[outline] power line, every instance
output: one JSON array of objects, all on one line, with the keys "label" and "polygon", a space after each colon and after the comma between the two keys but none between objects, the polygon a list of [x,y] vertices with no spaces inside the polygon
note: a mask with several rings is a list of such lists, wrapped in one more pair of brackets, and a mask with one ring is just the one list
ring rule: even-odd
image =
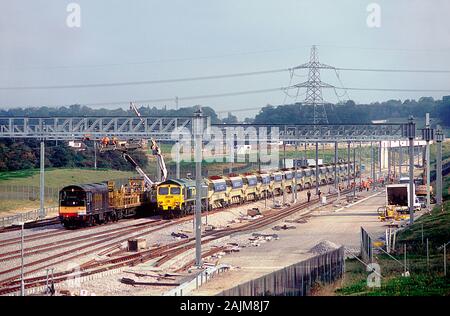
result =
[{"label": "power line", "polygon": [[[178,97],[178,101],[187,100],[193,100],[213,98],[235,96],[253,94],[266,93],[279,91],[283,91],[291,87],[279,87],[277,88],[270,88],[266,89],[250,90],[233,92],[216,94],[200,95],[194,96]],[[162,98],[158,99],[134,100],[132,102],[139,103],[152,103],[169,102],[173,102],[176,98]],[[80,105],[89,105],[93,106],[106,105],[110,105],[125,104],[130,102],[129,99],[128,101],[112,102],[90,103],[83,103]]]},{"label": "power line", "polygon": [[262,54],[278,52],[295,50],[308,47],[310,47],[306,45],[302,45],[304,46],[299,46],[287,48],[279,48],[262,50],[241,52],[231,53],[219,55],[214,55],[194,57],[174,58],[163,59],[147,60],[131,62],[118,63],[96,64],[74,65],[45,66],[24,66],[12,68],[8,67],[0,67],[0,69],[5,70],[9,70],[46,69],[62,69],[85,68],[92,68],[113,67],[122,66],[151,64],[190,61],[216,59],[231,57],[236,56],[240,56]]},{"label": "power line", "polygon": [[65,85],[43,86],[26,86],[0,87],[0,90],[33,90],[56,89],[62,89],[85,88],[110,87],[124,86],[137,85],[148,85],[155,84],[172,83],[179,82],[196,81],[216,79],[220,79],[238,77],[259,75],[276,73],[280,72],[289,71],[289,68],[283,69],[276,69],[259,71],[251,72],[245,72],[229,74],[215,75],[207,76],[191,77],[168,79],[160,80],[138,81],[119,82],[113,83],[80,84],[74,85]]},{"label": "power line", "polygon": [[385,91],[390,92],[388,91],[395,92],[446,92],[444,93],[450,92],[450,89],[414,89],[394,88],[369,88],[349,87],[332,87],[335,89],[344,90],[365,91]]},{"label": "power line", "polygon": [[357,49],[362,50],[385,51],[392,52],[402,52],[423,53],[441,53],[445,54],[450,53],[450,48],[429,49],[429,48],[424,49],[410,48],[399,48],[377,47],[368,47],[350,46],[328,45],[318,45],[316,46],[323,47],[329,47],[343,49],[349,49],[353,50]]},{"label": "power line", "polygon": [[364,72],[362,71],[373,72],[382,72],[401,73],[450,73],[450,70],[446,70],[418,69],[388,69],[368,68],[335,68],[335,70],[348,71],[359,71]]},{"label": "power line", "polygon": [[[298,50],[296,49],[311,47],[308,45],[295,46],[297,47],[279,48],[262,50],[250,51],[231,53],[219,55],[214,55],[194,57],[171,58],[165,59],[144,60],[140,61],[134,61],[119,63],[91,64],[77,65],[62,65],[48,66],[30,65],[11,68],[12,67],[0,67],[3,70],[37,70],[42,69],[46,70],[55,69],[93,68],[114,67],[120,66],[139,65],[162,63],[178,62],[202,60],[226,58],[229,57],[262,54],[287,51]],[[368,47],[342,46],[332,45],[315,45],[319,47],[327,47],[343,49],[352,49],[350,50],[358,49],[363,50],[386,51],[416,52],[425,53],[442,53],[446,54],[450,52],[450,49],[445,48],[437,49],[420,49],[398,48]]]},{"label": "power line", "polygon": [[[214,94],[178,97],[178,101],[187,100],[193,100],[234,96],[256,94],[282,91],[284,92],[290,89],[298,89],[297,85],[292,86],[272,88],[253,90],[249,90]],[[405,92],[450,92],[450,89],[414,89],[392,88],[374,88],[352,87],[338,87],[330,85],[328,86],[324,86],[321,88],[329,88],[341,90],[370,91],[382,91]],[[129,104],[130,100],[124,101],[96,102],[90,102],[76,103],[61,105],[53,105],[56,106],[69,106],[75,104],[90,106],[117,105]],[[147,99],[141,100],[131,100],[136,103],[151,103],[174,102],[175,96],[170,98]],[[255,108],[243,109],[242,108],[238,110],[251,110]]]},{"label": "power line", "polygon": [[[283,68],[250,72],[233,73],[229,74],[213,75],[205,76],[189,77],[155,80],[133,81],[106,83],[78,84],[62,85],[36,86],[20,86],[0,87],[0,90],[39,90],[62,89],[94,88],[105,87],[131,86],[136,85],[143,85],[162,84],[182,82],[197,81],[222,79],[240,77],[261,75],[277,73],[288,71],[291,72],[296,69],[306,69],[305,65],[301,65],[293,68]],[[343,71],[374,72],[405,73],[450,73],[450,70],[422,69],[394,69],[362,68],[345,68],[333,67],[325,65],[317,65],[316,69],[327,69]]]}]

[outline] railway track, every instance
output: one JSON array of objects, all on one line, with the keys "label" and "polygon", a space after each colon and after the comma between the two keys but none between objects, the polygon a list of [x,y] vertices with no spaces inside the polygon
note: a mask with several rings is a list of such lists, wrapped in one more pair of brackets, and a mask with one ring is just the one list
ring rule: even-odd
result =
[{"label": "railway track", "polygon": [[[163,222],[157,221],[140,227],[136,227],[123,231],[117,233],[114,237],[114,239],[125,237],[122,239],[116,240],[111,244],[111,235],[96,241],[88,245],[85,245],[49,256],[41,259],[30,262],[24,265],[25,268],[31,268],[40,264],[45,263],[45,265],[31,270],[26,271],[25,275],[29,275],[45,268],[80,258],[87,255],[92,254],[110,247],[114,244],[120,244],[128,240],[131,233],[135,237],[141,237],[167,227],[173,224],[172,222]],[[77,253],[67,258],[61,259],[55,262],[48,262],[54,259],[65,256],[78,251],[82,251],[87,248],[91,248],[92,247],[96,247],[81,253]],[[14,267],[0,272],[0,276],[9,274],[20,269],[20,267]],[[15,275],[15,276],[0,280],[0,287],[5,283],[20,277],[20,275]],[[136,233],[148,228],[153,228],[153,229],[144,231],[137,234]],[[154,226],[159,226],[154,229]]]},{"label": "railway track", "polygon": [[[69,255],[70,253],[83,250],[84,248],[97,247],[55,262],[52,262],[38,268],[26,271],[25,275],[29,275],[45,268],[73,260],[91,254],[101,251],[98,255],[103,255],[115,249],[123,243],[127,241],[129,237],[124,238],[102,246],[97,246],[103,243],[108,242],[113,238],[115,239],[132,234],[134,238],[138,238],[171,226],[192,220],[192,215],[174,220],[159,220],[149,223],[136,224],[134,228],[126,227],[95,233],[88,236],[76,237],[37,246],[26,249],[25,256],[41,254],[61,247],[61,243],[67,243],[63,246],[67,247],[71,245],[80,244],[79,239],[88,238],[95,241],[93,243],[75,248],[28,263],[23,266],[29,268],[63,256]],[[16,250],[5,254],[0,254],[0,262],[20,258],[20,250]],[[15,279],[20,278],[20,274],[0,280],[0,296],[1,294],[1,286]],[[9,274],[20,269],[20,267],[16,267],[4,271],[0,271],[0,276]],[[137,232],[148,227],[158,226],[150,231],[146,231],[136,234]],[[44,237],[50,237],[39,233],[31,236],[35,239]],[[112,231],[118,231],[112,235],[105,236],[103,235]],[[216,210],[208,213],[212,214],[220,210]],[[8,240],[12,243],[18,239]],[[51,237],[57,235],[51,233]],[[73,231],[74,233],[80,231]],[[90,227],[90,229],[96,227]]]},{"label": "railway track", "polygon": [[[24,229],[27,229],[36,228],[55,225],[60,224],[60,222],[58,217],[53,217],[51,218],[39,220],[32,222],[28,222],[24,224]],[[0,233],[6,233],[8,232],[21,230],[21,226],[11,226],[7,227],[4,227],[0,228]]]},{"label": "railway track", "polygon": [[[101,231],[88,234],[55,241],[48,243],[30,247],[24,249],[24,256],[26,257],[36,255],[63,247],[69,247],[75,245],[97,240],[107,237],[114,238],[117,232],[141,227],[146,226],[150,224],[147,222],[124,227],[120,227],[113,229],[105,231]],[[6,261],[21,257],[21,250],[16,250],[8,252],[0,253],[0,262]],[[163,220],[156,220],[151,222],[150,223],[153,227],[153,223],[159,223]],[[43,236],[47,238],[49,236]],[[55,235],[50,236],[54,237]]]},{"label": "railway track", "polygon": [[[195,238],[192,237],[187,239],[154,248],[137,253],[99,261],[92,261],[84,264],[80,272],[77,276],[84,276],[97,274],[112,269],[119,268],[125,266],[133,266],[153,259],[160,258],[155,265],[160,265],[195,247]],[[316,198],[308,202],[299,203],[292,206],[269,213],[259,220],[247,223],[238,227],[224,229],[205,233],[203,237],[202,244],[206,244],[214,240],[238,233],[244,233],[248,231],[260,229],[265,227],[302,210],[309,206],[316,206],[320,199]],[[16,292],[20,289],[20,275],[16,276],[0,281],[0,295]],[[45,285],[45,276],[25,279],[26,288],[31,288]],[[73,270],[58,273],[54,275],[54,282],[59,283],[73,278]],[[223,250],[219,246],[203,253],[202,258]],[[109,245],[107,247],[103,246],[90,251],[92,253],[109,247],[108,251],[116,247]],[[193,265],[192,260],[176,271],[182,271]],[[301,217],[309,216],[316,208],[313,208],[307,212],[302,214]],[[86,252],[67,259],[65,260],[71,260],[86,255]],[[26,272],[27,276],[28,275],[48,266]],[[156,231],[166,227],[162,227],[143,234],[142,235]],[[343,195],[352,191],[346,190],[342,192]],[[332,194],[331,197],[336,197],[338,194]],[[336,200],[330,198],[329,203]],[[190,220],[190,217],[184,220]],[[55,262],[50,265],[55,265]]]}]

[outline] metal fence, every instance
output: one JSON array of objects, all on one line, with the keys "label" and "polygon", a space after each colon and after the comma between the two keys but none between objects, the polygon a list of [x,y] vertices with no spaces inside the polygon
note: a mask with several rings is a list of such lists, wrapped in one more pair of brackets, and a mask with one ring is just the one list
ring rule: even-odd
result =
[{"label": "metal fence", "polygon": [[329,284],[342,277],[345,270],[344,247],[316,256],[305,261],[300,262],[259,278],[239,285],[233,288],[223,291],[218,295],[225,296],[304,296],[309,295],[315,284]]},{"label": "metal fence", "polygon": [[[39,186],[23,185],[0,185],[0,200],[21,200],[38,201],[40,198],[40,190]],[[48,200],[54,200],[54,201],[58,200],[58,196],[60,188],[54,187],[44,187],[45,198]]]},{"label": "metal fence", "polygon": [[[39,201],[40,197],[40,186],[24,185],[18,185],[0,184],[0,200],[20,200]],[[58,201],[59,193],[63,186],[59,187],[44,187],[44,196],[47,201]],[[112,179],[115,183],[116,187],[123,185],[128,183],[129,178],[119,178],[117,179]]]},{"label": "metal fence", "polygon": [[361,226],[361,241],[360,239],[361,245],[360,243],[361,253],[360,253],[362,260],[366,263],[372,263],[373,261],[373,245],[372,240],[368,233]]},{"label": "metal fence", "polygon": [[38,209],[34,210],[9,216],[4,217],[0,217],[0,227],[6,227],[11,226],[16,223],[23,222],[29,222],[34,221],[45,218],[46,214],[50,213],[48,212],[53,212],[58,210],[57,206],[54,207],[51,207],[45,208],[43,213],[40,209]]},{"label": "metal fence", "polygon": [[222,264],[213,267],[209,267],[198,274],[194,278],[163,294],[163,296],[180,296],[187,295],[193,290],[197,289],[201,286],[206,283],[215,276],[219,275],[221,273],[230,269],[230,266],[226,264]]}]

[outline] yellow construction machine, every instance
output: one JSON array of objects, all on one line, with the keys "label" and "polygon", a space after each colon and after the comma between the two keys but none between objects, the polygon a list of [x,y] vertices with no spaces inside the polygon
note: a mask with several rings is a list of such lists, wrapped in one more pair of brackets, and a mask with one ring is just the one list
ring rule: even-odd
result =
[{"label": "yellow construction machine", "polygon": [[408,208],[404,209],[405,208],[400,208],[397,206],[392,205],[389,205],[385,206],[379,207],[377,211],[380,221],[393,220],[397,221],[404,220],[408,218],[409,218],[409,212]]},{"label": "yellow construction machine", "polygon": [[[391,220],[396,220],[396,221],[408,219],[410,215],[409,214],[409,184],[395,184],[391,185],[386,185],[386,204],[377,210],[378,214],[378,218],[382,221]],[[414,201],[413,210],[420,208],[420,203],[417,203],[417,199],[414,194]]]}]

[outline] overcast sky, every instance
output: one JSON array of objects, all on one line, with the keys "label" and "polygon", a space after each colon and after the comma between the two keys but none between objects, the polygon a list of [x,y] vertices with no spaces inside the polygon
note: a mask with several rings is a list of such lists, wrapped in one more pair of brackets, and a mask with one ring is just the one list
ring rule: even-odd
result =
[{"label": "overcast sky", "polygon": [[[4,1],[0,3],[0,88],[11,87],[83,84],[165,79],[244,72],[293,67],[308,61],[311,45],[318,44],[320,61],[336,67],[421,69],[450,69],[450,0],[391,0],[377,1],[355,0],[158,0],[80,0],[76,1],[22,0]],[[248,77],[165,84],[91,88],[35,90],[0,90],[0,107],[5,108],[24,106],[86,104],[181,97],[281,87],[289,85],[289,72]],[[343,84],[350,87],[429,89],[450,89],[450,74],[408,74],[343,72],[339,73]],[[293,102],[295,98],[286,97],[282,91],[270,93],[185,101],[180,101],[180,106],[199,104],[211,106],[217,111],[240,109]],[[402,92],[375,92],[349,91],[350,98],[358,102],[370,102],[397,99],[417,98],[424,95],[440,98],[446,93]],[[67,4],[77,2],[81,8],[81,28],[67,27]],[[374,2],[381,6],[381,28],[370,28],[367,24],[367,6]],[[334,85],[341,85],[332,71],[322,71],[322,80]],[[306,71],[295,73],[293,84],[306,80]],[[324,94],[325,100],[338,102],[335,92],[327,90]],[[149,105],[174,107],[176,102],[150,103]],[[248,117],[255,112],[238,113]]]}]

